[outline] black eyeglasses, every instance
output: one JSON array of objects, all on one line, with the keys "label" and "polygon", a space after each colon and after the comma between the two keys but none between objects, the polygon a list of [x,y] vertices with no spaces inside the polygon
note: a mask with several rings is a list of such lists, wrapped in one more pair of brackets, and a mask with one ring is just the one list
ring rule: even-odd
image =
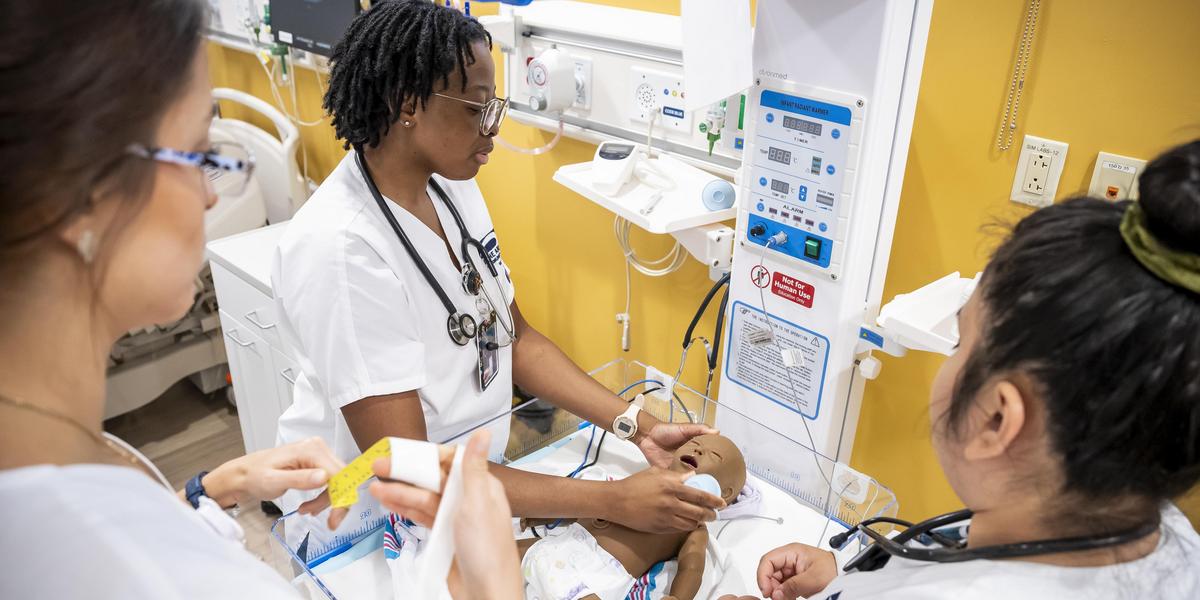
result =
[{"label": "black eyeglasses", "polygon": [[479,127],[480,134],[485,136],[497,134],[507,112],[510,101],[506,98],[494,98],[485,103],[478,102],[434,92],[433,95],[440,97],[458,101],[478,108],[482,112]]},{"label": "black eyeglasses", "polygon": [[146,146],[139,144],[132,144],[126,149],[129,154],[142,158],[170,164],[197,167],[204,173],[206,183],[213,189],[236,196],[244,191],[254,170],[255,158],[247,148],[235,142],[219,142],[213,144],[209,151],[202,152],[184,151],[167,148]]}]

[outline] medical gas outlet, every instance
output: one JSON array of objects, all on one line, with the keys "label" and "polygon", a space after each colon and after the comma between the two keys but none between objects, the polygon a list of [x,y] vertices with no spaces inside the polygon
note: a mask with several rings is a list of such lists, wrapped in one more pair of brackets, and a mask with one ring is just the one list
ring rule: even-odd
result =
[{"label": "medical gas outlet", "polygon": [[530,90],[529,106],[535,111],[555,114],[560,113],[581,99],[586,100],[584,73],[583,67],[576,64],[568,54],[556,48],[551,48],[544,51],[528,63],[528,75]]}]

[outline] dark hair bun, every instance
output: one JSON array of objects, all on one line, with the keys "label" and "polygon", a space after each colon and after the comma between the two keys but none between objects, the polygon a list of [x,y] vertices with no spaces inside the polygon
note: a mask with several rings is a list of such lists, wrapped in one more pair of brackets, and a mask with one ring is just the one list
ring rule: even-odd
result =
[{"label": "dark hair bun", "polygon": [[1156,239],[1176,250],[1200,253],[1200,139],[1172,148],[1149,163],[1139,178],[1140,202],[1146,218],[1147,226]]}]

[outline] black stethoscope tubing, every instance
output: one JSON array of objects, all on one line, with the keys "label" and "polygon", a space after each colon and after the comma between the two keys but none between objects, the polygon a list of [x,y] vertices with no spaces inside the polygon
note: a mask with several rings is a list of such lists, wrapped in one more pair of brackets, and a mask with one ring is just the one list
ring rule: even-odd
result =
[{"label": "black stethoscope tubing", "polygon": [[[892,556],[924,562],[949,563],[983,559],[1015,558],[1096,549],[1124,544],[1147,536],[1159,528],[1161,521],[1154,519],[1131,529],[1108,534],[1013,543],[973,548],[965,547],[965,542],[948,539],[933,531],[971,518],[973,512],[965,509],[931,518],[916,524],[910,524],[902,520],[885,517],[867,519],[847,531],[830,539],[830,545],[838,550],[854,532],[860,531],[872,539],[873,543],[845,564],[843,572],[876,570],[883,567]],[[893,523],[908,527],[892,539],[870,528],[874,523]],[[908,542],[926,533],[945,548],[919,548],[907,546]]]},{"label": "black stethoscope tubing", "polygon": [[[459,311],[430,270],[411,241],[401,227],[375,183],[361,152],[356,150],[356,161],[370,192],[386,219],[419,271],[438,297],[449,314],[447,328],[452,341],[459,345],[465,345],[477,334],[478,324],[471,315]],[[470,273],[463,275],[469,278],[473,274],[476,281],[469,283],[470,289],[478,290],[482,283],[481,278],[475,270],[468,252],[469,248],[476,247],[493,277],[499,276],[497,270],[486,258],[486,252],[481,243],[470,235],[461,216],[452,202],[436,181],[430,179],[428,183],[448,208],[459,230],[461,242],[462,261],[468,266]]]}]

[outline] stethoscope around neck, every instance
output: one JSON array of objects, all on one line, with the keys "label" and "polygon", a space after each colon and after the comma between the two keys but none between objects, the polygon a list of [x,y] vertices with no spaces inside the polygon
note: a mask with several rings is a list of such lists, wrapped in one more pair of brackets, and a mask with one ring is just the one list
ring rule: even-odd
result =
[{"label": "stethoscope around neck", "polygon": [[[943,531],[939,530],[970,519],[973,512],[966,509],[931,518],[916,524],[889,517],[878,517],[864,520],[847,531],[834,536],[828,541],[834,550],[840,550],[856,532],[862,532],[874,542],[844,564],[843,571],[848,573],[878,570],[884,566],[892,556],[923,562],[950,563],[981,559],[1004,559],[1073,552],[1118,546],[1140,539],[1157,531],[1160,525],[1160,519],[1153,519],[1127,530],[1090,536],[1030,541],[971,548],[967,546],[965,537],[953,539]],[[888,523],[902,526],[907,528],[892,539],[870,528],[876,523]],[[908,547],[907,542],[915,540],[940,544],[941,548]]]},{"label": "stethoscope around neck", "polygon": [[[450,212],[459,230],[461,241],[461,274],[463,290],[469,295],[475,298],[477,311],[483,316],[485,326],[489,326],[489,318],[499,322],[507,337],[503,342],[489,341],[487,350],[494,350],[513,343],[517,338],[512,314],[499,282],[499,273],[494,265],[487,257],[487,253],[481,242],[471,236],[459,212],[439,184],[431,178],[428,183]],[[356,149],[356,161],[370,192],[386,219],[415,265],[448,312],[447,331],[450,338],[457,345],[464,346],[479,334],[479,322],[470,314],[459,310],[423,260],[416,248],[401,227],[375,183],[360,149]],[[491,298],[479,270],[475,265],[470,250],[475,250],[483,260],[501,296],[498,302]],[[499,317],[499,306],[507,316],[507,322]]]}]

